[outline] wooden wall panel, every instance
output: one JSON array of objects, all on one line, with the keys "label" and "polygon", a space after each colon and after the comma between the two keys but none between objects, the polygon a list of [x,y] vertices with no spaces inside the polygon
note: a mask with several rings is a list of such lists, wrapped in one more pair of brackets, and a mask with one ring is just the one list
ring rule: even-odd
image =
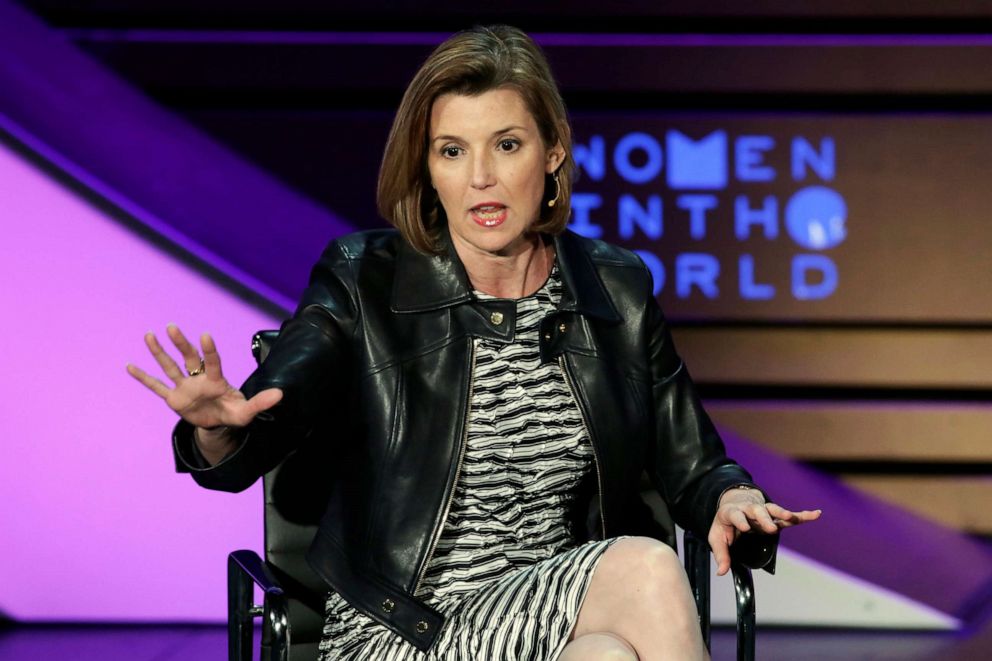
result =
[{"label": "wooden wall panel", "polygon": [[673,330],[675,342],[695,380],[700,383],[802,386],[987,389],[992,388],[992,330],[924,330],[902,329],[688,327]]},{"label": "wooden wall panel", "polygon": [[749,401],[720,400],[706,402],[706,408],[717,425],[724,426],[771,449],[799,459],[819,461],[992,462],[992,404],[922,404],[871,402]]},{"label": "wooden wall panel", "polygon": [[858,475],[854,476],[843,476],[843,480],[850,485],[944,525],[977,534],[992,535],[992,480],[992,476],[976,477],[884,476]]}]

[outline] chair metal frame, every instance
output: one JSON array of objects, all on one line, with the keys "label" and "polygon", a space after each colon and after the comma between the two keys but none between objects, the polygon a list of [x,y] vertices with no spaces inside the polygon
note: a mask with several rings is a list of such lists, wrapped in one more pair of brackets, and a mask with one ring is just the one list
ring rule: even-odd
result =
[{"label": "chair metal frame", "polygon": [[[688,575],[691,589],[696,606],[701,632],[707,649],[711,649],[710,584],[710,546],[687,530],[683,538],[685,568]],[[755,657],[755,644],[756,632],[754,587],[751,569],[742,563],[731,560],[731,572],[735,588],[737,625],[737,661],[753,661]]]},{"label": "chair metal frame", "polygon": [[[255,617],[262,617],[261,661],[288,661],[291,644],[291,626],[286,594],[268,564],[261,559],[255,551],[239,550],[229,554],[227,567],[228,591],[228,635],[229,659],[233,661],[251,660]],[[257,584],[263,592],[263,605],[254,605],[254,588]]]}]

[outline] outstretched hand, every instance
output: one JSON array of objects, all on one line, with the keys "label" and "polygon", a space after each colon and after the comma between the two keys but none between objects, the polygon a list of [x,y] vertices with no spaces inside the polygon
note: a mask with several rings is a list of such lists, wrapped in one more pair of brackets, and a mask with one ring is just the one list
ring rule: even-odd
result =
[{"label": "outstretched hand", "polygon": [[127,365],[128,373],[163,399],[170,408],[191,424],[206,429],[222,427],[243,427],[250,423],[255,416],[277,404],[282,399],[282,389],[274,388],[261,391],[250,399],[246,399],[240,390],[231,386],[223,376],[220,358],[213,340],[207,332],[201,336],[202,360],[198,351],[185,337],[177,326],[170,324],[167,328],[167,335],[182,355],[185,371],[163,349],[155,335],[150,332],[145,335],[145,344],[165,374],[173,382],[174,388],[132,364]]},{"label": "outstretched hand", "polygon": [[730,570],[730,547],[741,534],[752,531],[775,535],[780,529],[814,521],[820,517],[822,510],[792,512],[772,503],[766,503],[761,492],[755,489],[734,488],[727,491],[721,497],[717,512],[709,532],[708,540],[718,566],[717,574],[721,576]]}]

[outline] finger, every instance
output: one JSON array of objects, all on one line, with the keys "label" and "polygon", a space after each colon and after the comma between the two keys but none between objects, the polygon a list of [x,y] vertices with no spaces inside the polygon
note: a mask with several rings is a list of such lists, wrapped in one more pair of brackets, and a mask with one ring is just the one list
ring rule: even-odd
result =
[{"label": "finger", "polygon": [[252,417],[276,405],[283,398],[283,391],[279,388],[269,388],[258,393],[247,402]]},{"label": "finger", "polygon": [[729,546],[721,529],[711,529],[708,540],[715,560],[717,564],[717,576],[723,576],[730,570],[730,561]]},{"label": "finger", "polygon": [[806,511],[794,512],[781,507],[775,504],[769,503],[767,507],[768,511],[774,518],[776,525],[781,528],[799,524],[818,519],[822,513],[822,510]]},{"label": "finger", "polygon": [[167,325],[167,332],[173,343],[183,356],[187,373],[199,368],[200,356],[196,349],[188,341],[178,327],[174,324]]},{"label": "finger", "polygon": [[164,399],[170,391],[170,388],[160,380],[148,374],[138,367],[129,363],[126,367],[129,374],[148,388]]},{"label": "finger", "polygon": [[764,505],[756,505],[747,509],[746,512],[748,519],[754,522],[763,531],[770,534],[777,532],[778,528],[771,515]]},{"label": "finger", "polygon": [[729,512],[726,518],[731,525],[739,531],[743,533],[751,531],[752,527],[749,522],[747,517],[744,512],[738,509],[732,510],[734,511]]},{"label": "finger", "polygon": [[203,359],[207,378],[214,380],[222,380],[223,377],[220,358],[214,340],[208,333],[203,333],[200,339],[200,342],[203,353]]},{"label": "finger", "polygon": [[272,407],[282,399],[283,391],[278,388],[269,388],[258,393],[250,399],[242,402],[226,416],[225,423],[232,426],[243,427],[249,425],[256,417],[260,413]]},{"label": "finger", "polygon": [[154,358],[167,376],[176,384],[185,377],[178,365],[164,350],[153,333],[149,332],[144,335],[145,342]]},{"label": "finger", "polygon": [[806,523],[819,519],[822,513],[821,509],[820,510],[809,511],[791,512],[792,517],[784,520],[776,519],[776,525],[780,528],[789,527]]},{"label": "finger", "polygon": [[799,517],[798,513],[788,510],[777,505],[769,504],[767,508],[769,512],[774,518],[776,525],[780,527],[787,527],[799,522]]}]

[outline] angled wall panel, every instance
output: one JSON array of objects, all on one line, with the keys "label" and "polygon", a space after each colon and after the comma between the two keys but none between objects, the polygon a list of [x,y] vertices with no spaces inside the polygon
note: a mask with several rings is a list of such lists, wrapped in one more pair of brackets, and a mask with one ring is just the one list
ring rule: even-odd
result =
[{"label": "angled wall panel", "polygon": [[253,367],[248,345],[252,331],[279,323],[143,240],[68,191],[0,144],[0,274],[0,308],[4,317],[0,355],[6,377],[0,388],[4,459],[0,464],[0,526],[5,541],[0,571],[0,612],[19,620],[222,620],[225,612],[225,554],[232,549],[261,547],[261,494],[259,486],[237,495],[205,491],[175,472],[168,434],[176,418],[156,396],[145,390],[124,371],[128,361],[158,372],[141,339],[149,329],[161,335],[167,322],[176,322],[192,337],[209,330],[217,340],[228,377],[239,384]]}]

